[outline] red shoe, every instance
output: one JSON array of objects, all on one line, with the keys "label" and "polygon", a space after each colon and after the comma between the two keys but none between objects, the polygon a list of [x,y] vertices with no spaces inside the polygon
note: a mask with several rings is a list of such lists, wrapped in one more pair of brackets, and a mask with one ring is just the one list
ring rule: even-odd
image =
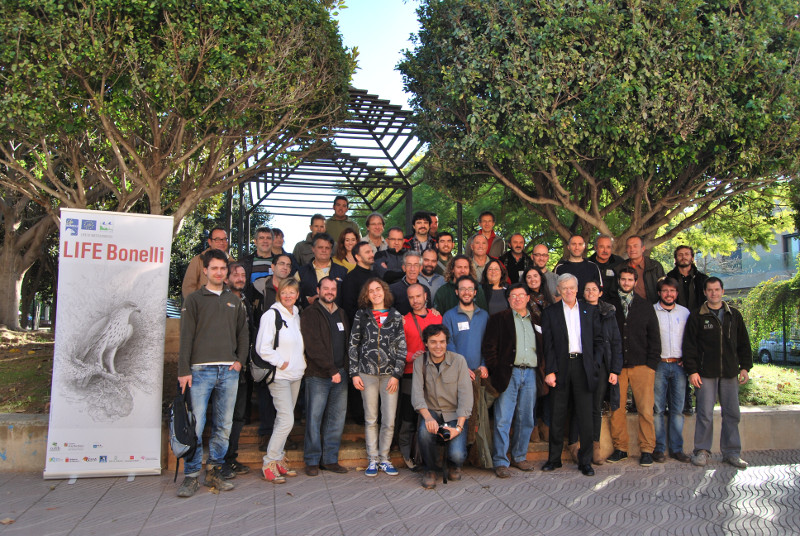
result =
[{"label": "red shoe", "polygon": [[284,460],[276,461],[275,463],[279,472],[279,474],[285,477],[297,477],[297,472],[289,467],[285,459]]},{"label": "red shoe", "polygon": [[262,466],[261,472],[262,476],[265,480],[274,484],[282,484],[286,482],[286,479],[281,475],[277,466],[275,462],[269,462],[266,466]]}]

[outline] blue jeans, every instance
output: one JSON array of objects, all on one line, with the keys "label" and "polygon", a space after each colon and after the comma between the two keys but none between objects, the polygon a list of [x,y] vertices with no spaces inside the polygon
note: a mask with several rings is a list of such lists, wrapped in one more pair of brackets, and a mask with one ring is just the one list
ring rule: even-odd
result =
[{"label": "blue jeans", "polygon": [[[438,449],[437,435],[429,433],[423,419],[419,419],[418,438],[418,442],[426,471],[434,471],[437,469]],[[464,432],[460,433],[453,439],[446,442],[448,457],[451,463],[457,467],[461,467],[466,459],[467,453],[466,437],[467,439],[466,429]],[[440,425],[446,424],[441,414],[429,410],[430,414]],[[457,424],[457,419],[446,422],[449,427],[455,428]]]},{"label": "blue jeans", "polygon": [[342,380],[338,383],[334,383],[328,378],[306,376],[305,396],[306,402],[306,427],[304,441],[304,460],[307,465],[325,465],[337,463],[347,408],[348,377],[344,369],[338,369]]},{"label": "blue jeans", "polygon": [[239,372],[235,370],[229,370],[229,365],[193,365],[191,369],[192,373],[192,386],[190,390],[193,411],[196,418],[196,433],[198,440],[198,446],[193,457],[184,463],[184,475],[189,476],[198,476],[202,467],[203,453],[202,436],[206,421],[207,411],[210,399],[212,403],[212,426],[209,446],[208,465],[223,465],[227,451],[239,381]]},{"label": "blue jeans", "polygon": [[513,432],[510,443],[512,460],[519,463],[527,458],[528,446],[534,426],[534,412],[536,400],[536,370],[531,368],[521,369],[514,366],[507,389],[496,400],[494,406],[495,423],[493,433],[493,467],[506,467],[510,465],[507,455],[509,448],[509,432],[513,421]]},{"label": "blue jeans", "polygon": [[656,439],[655,452],[666,453],[667,431],[664,413],[668,402],[669,405],[669,452],[683,452],[683,430],[684,418],[682,411],[685,397],[686,375],[684,368],[679,363],[672,363],[660,362],[656,371],[654,389],[654,405],[655,411],[654,424]]}]

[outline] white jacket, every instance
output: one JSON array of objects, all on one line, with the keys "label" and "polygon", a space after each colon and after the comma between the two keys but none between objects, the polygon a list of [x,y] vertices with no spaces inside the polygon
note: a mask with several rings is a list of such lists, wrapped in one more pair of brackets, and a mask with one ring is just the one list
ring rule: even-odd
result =
[{"label": "white jacket", "polygon": [[[300,380],[303,376],[306,365],[304,354],[304,344],[300,329],[299,309],[294,305],[291,314],[280,302],[276,302],[262,315],[255,346],[258,353],[264,360],[276,366],[276,372],[275,379],[279,379],[293,381]],[[280,313],[286,324],[280,331],[278,348],[272,349],[275,335],[275,315]],[[283,370],[279,367],[288,362],[288,366]]]}]

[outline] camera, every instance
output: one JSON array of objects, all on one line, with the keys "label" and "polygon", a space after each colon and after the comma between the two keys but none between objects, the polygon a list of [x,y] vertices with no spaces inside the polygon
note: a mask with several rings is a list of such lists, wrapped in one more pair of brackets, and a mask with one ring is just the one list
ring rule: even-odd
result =
[{"label": "camera", "polygon": [[440,425],[438,429],[437,434],[439,436],[445,441],[449,441],[451,438],[451,433],[449,429],[449,428],[444,425]]}]

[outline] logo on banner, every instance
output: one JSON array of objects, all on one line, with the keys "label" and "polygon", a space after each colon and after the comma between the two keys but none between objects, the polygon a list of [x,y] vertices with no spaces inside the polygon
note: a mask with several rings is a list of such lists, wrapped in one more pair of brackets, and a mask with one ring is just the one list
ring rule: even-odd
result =
[{"label": "logo on banner", "polygon": [[63,460],[60,458],[52,457],[48,459],[49,462],[58,463],[56,462],[60,462]]},{"label": "logo on banner", "polygon": [[60,451],[60,448],[57,442],[52,442],[48,450],[52,452],[56,452]]},{"label": "logo on banner", "polygon": [[97,462],[98,460],[98,458],[94,457],[95,458],[89,457],[84,457],[83,460],[85,462]]},{"label": "logo on banner", "polygon": [[99,230],[102,231],[112,231],[113,229],[113,222],[111,221],[101,221],[99,225]]},{"label": "logo on banner", "polygon": [[81,228],[82,230],[93,231],[97,230],[97,221],[95,220],[82,220],[81,223]]},{"label": "logo on banner", "polygon": [[66,218],[65,223],[65,230],[73,236],[77,236],[79,227],[79,220],[76,218]]},{"label": "logo on banner", "polygon": [[103,455],[99,457],[99,462],[102,463],[107,463],[108,459],[106,455]]}]

